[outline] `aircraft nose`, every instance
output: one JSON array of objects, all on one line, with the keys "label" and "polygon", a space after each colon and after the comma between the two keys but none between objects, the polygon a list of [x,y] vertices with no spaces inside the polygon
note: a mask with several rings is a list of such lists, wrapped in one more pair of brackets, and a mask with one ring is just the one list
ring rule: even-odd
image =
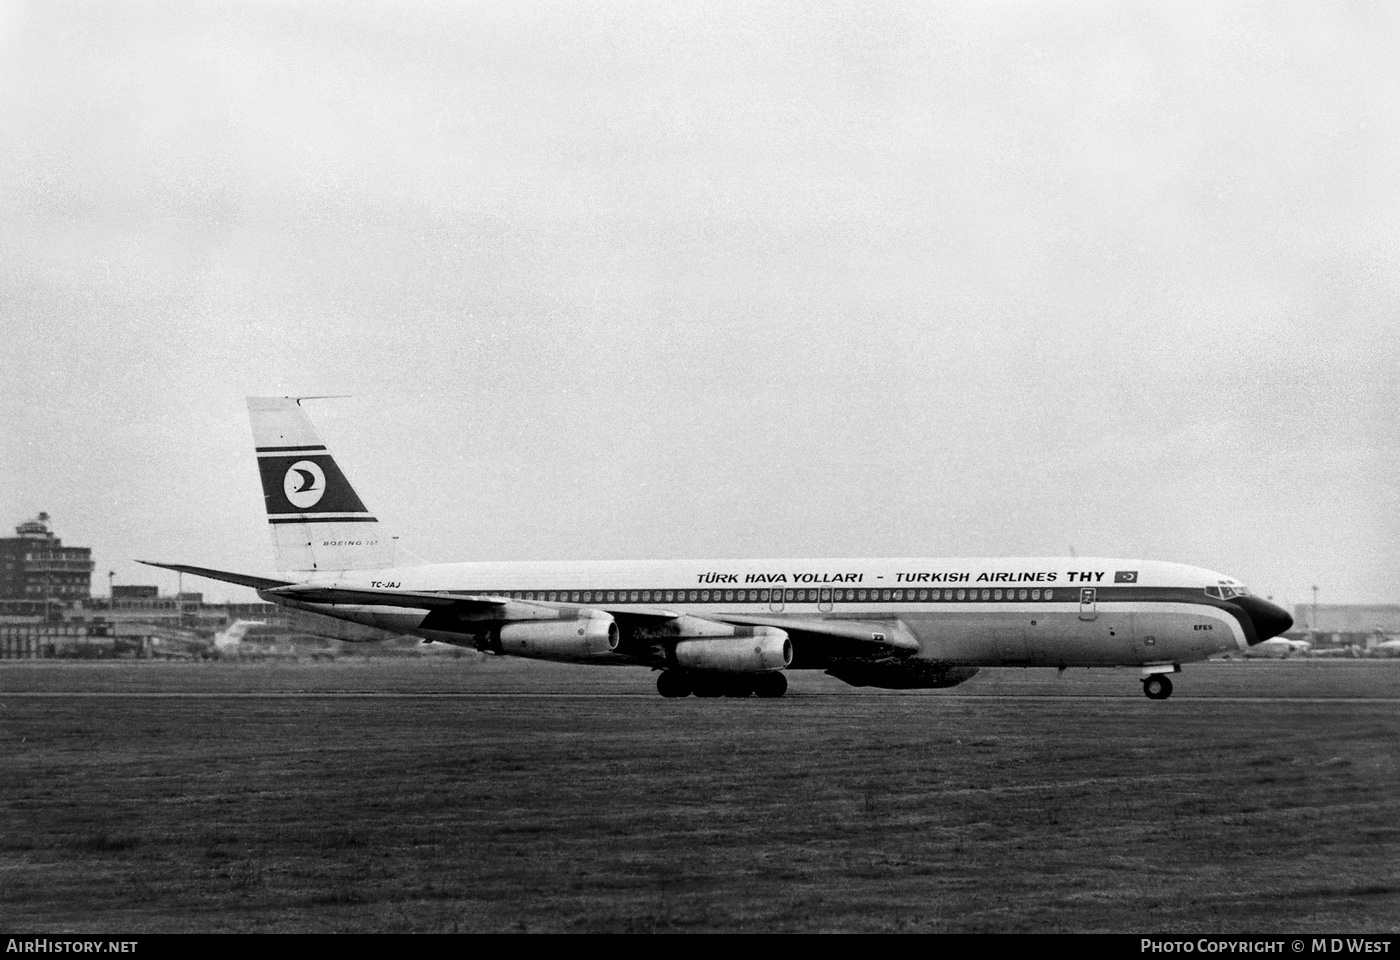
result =
[{"label": "aircraft nose", "polygon": [[1282,634],[1293,626],[1294,620],[1287,611],[1272,602],[1253,596],[1240,596],[1231,601],[1244,610],[1254,624],[1256,636],[1254,644]]}]

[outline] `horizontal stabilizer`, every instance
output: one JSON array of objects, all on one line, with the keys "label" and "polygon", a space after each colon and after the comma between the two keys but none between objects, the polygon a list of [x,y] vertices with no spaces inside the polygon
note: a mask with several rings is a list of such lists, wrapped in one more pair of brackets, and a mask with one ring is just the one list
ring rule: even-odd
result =
[{"label": "horizontal stabilizer", "polygon": [[505,606],[505,600],[476,595],[430,592],[416,592],[393,589],[323,586],[312,584],[290,585],[279,583],[267,591],[279,597],[309,603],[387,606],[417,609],[472,608],[495,610]]},{"label": "horizontal stabilizer", "polygon": [[291,581],[266,578],[187,565],[161,563],[148,561],[136,561],[142,564],[190,574],[261,590],[287,586]]}]

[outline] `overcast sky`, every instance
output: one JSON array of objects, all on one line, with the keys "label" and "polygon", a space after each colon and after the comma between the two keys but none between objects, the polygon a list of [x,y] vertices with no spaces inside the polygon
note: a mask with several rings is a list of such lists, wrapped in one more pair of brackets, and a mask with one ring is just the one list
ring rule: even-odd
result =
[{"label": "overcast sky", "polygon": [[[176,584],[134,557],[267,573],[272,563],[243,397],[349,393],[312,411],[366,503],[412,548],[432,560],[1100,554],[1179,561],[1225,571],[1288,603],[1400,601],[1400,6],[1381,3],[736,3],[0,2],[0,522],[8,527],[46,509],[66,543],[94,547],[95,582]],[[187,579],[212,598],[247,595]]]}]

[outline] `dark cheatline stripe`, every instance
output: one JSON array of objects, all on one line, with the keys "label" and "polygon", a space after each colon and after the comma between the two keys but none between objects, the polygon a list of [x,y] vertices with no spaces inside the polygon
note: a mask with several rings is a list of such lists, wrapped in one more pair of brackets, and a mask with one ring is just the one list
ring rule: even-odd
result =
[{"label": "dark cheatline stripe", "polygon": [[377,518],[370,516],[344,517],[329,517],[309,515],[305,517],[291,518],[269,518],[269,523],[274,524],[303,523],[344,523],[367,522],[377,522]]},{"label": "dark cheatline stripe", "polygon": [[255,453],[287,453],[296,452],[325,451],[327,448],[323,445],[305,445],[303,446],[261,447],[255,447]]}]

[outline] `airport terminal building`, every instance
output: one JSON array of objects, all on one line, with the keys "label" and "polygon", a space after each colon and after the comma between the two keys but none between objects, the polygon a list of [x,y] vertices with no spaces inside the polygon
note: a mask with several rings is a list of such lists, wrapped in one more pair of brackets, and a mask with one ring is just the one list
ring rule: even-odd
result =
[{"label": "airport terminal building", "polygon": [[12,614],[42,614],[49,603],[64,606],[88,600],[91,595],[91,580],[94,564],[89,547],[65,547],[49,526],[49,514],[41,512],[36,518],[17,525],[15,538],[0,538],[0,612]]},{"label": "airport terminal building", "polygon": [[[326,637],[324,618],[267,603],[208,603],[200,591],[162,595],[156,585],[111,584],[111,596],[92,597],[92,548],[67,546],[53,533],[48,513],[17,525],[15,537],[0,539],[0,660],[72,657],[198,658],[215,650],[215,637],[240,619],[255,651],[271,646],[274,641],[289,650],[289,640]],[[340,639],[365,639],[344,635],[339,621],[330,621]],[[308,646],[310,653],[325,653],[320,647]]]},{"label": "airport terminal building", "polygon": [[1332,646],[1361,645],[1378,638],[1391,638],[1400,636],[1400,605],[1326,604],[1296,604],[1294,610],[1295,629],[1288,634],[1291,638],[1308,640],[1324,647]]}]

